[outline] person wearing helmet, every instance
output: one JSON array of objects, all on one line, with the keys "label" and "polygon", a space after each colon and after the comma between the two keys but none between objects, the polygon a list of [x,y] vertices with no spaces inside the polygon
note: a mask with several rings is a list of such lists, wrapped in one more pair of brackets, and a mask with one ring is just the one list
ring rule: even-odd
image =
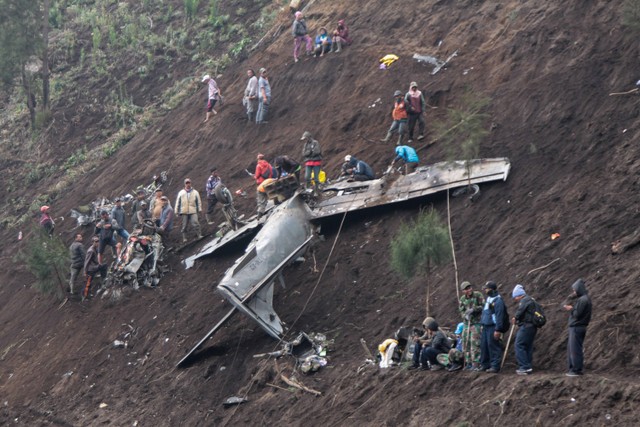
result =
[{"label": "person wearing helmet", "polygon": [[39,221],[40,225],[46,233],[50,236],[53,234],[55,228],[55,224],[53,219],[50,215],[49,211],[50,207],[45,205],[40,208],[41,216]]},{"label": "person wearing helmet", "polygon": [[459,303],[459,311],[464,322],[466,330],[463,339],[463,347],[465,359],[465,369],[480,371],[481,351],[481,317],[485,300],[482,293],[473,290],[472,284],[467,281],[463,281],[460,286],[463,294],[460,298]]},{"label": "person wearing helmet", "polygon": [[345,160],[345,164],[343,166],[343,170],[346,175],[350,176],[350,180],[357,181],[364,181],[371,180],[375,179],[375,175],[371,167],[365,162],[354,157],[355,156],[347,155],[344,160]]},{"label": "person wearing helmet", "polygon": [[106,247],[111,245],[113,257],[117,256],[117,251],[115,233],[120,228],[116,220],[111,218],[107,210],[102,210],[100,213],[100,220],[96,225],[95,234],[99,237],[98,256],[98,264],[103,264],[102,260],[103,260],[102,256]]},{"label": "person wearing helmet", "polygon": [[402,141],[407,127],[408,117],[408,107],[403,94],[400,90],[396,90],[394,94],[394,107],[392,113],[393,120],[385,138],[380,141],[384,142],[388,142],[390,139],[393,133],[398,133],[399,137],[397,145],[402,145]]}]

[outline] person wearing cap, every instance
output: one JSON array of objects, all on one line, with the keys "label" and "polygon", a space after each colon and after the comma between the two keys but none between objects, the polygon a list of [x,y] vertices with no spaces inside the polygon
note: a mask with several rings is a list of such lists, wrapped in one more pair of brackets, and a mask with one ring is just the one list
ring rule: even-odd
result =
[{"label": "person wearing cap", "polygon": [[[99,253],[100,239],[98,236],[93,236],[91,245],[87,251],[84,263],[84,269],[85,277],[87,280],[82,294],[84,299],[88,296],[93,278],[99,273],[103,283],[107,275],[107,265],[102,263]],[[105,211],[106,214],[109,214]]]},{"label": "person wearing cap", "polygon": [[460,298],[459,303],[459,312],[465,324],[465,333],[463,337],[463,347],[465,358],[465,370],[481,371],[480,360],[481,353],[480,349],[482,328],[481,327],[481,315],[485,301],[483,296],[479,291],[474,291],[471,283],[467,281],[463,281],[460,286],[463,294]]},{"label": "person wearing cap", "polygon": [[159,220],[160,223],[158,229],[158,233],[162,235],[166,238],[168,234],[172,229],[174,217],[175,216],[174,211],[171,205],[169,199],[165,196],[161,196],[161,202],[162,208]]},{"label": "person wearing cap", "polygon": [[119,197],[115,199],[115,203],[111,211],[111,217],[118,223],[119,227],[117,233],[125,242],[129,238],[129,234],[125,228],[126,214],[122,205],[122,201]]},{"label": "person wearing cap", "polygon": [[394,107],[392,113],[393,120],[385,138],[382,139],[381,142],[388,142],[390,139],[393,133],[398,133],[399,137],[397,145],[402,145],[403,136],[406,130],[408,115],[408,110],[406,102],[401,91],[397,90],[394,93]]},{"label": "person wearing cap", "polygon": [[261,67],[260,72],[260,77],[258,80],[258,109],[256,115],[256,124],[263,124],[267,123],[267,117],[269,106],[271,102],[271,89],[266,69]]},{"label": "person wearing cap", "polygon": [[96,225],[95,234],[99,237],[98,258],[98,263],[102,265],[102,257],[106,246],[112,246],[112,253],[116,258],[117,254],[117,249],[115,235],[114,233],[120,228],[116,220],[110,217],[108,210],[102,210],[100,214],[100,219]]},{"label": "person wearing cap", "polygon": [[568,371],[565,375],[571,377],[583,375],[584,358],[583,349],[584,340],[586,336],[587,327],[590,323],[592,312],[592,304],[586,288],[584,280],[578,279],[572,286],[572,293],[573,302],[564,304],[563,309],[570,313],[568,321],[568,327],[569,331],[568,336],[567,350],[568,356]]},{"label": "person wearing cap", "polygon": [[184,181],[184,188],[178,193],[175,211],[182,219],[182,225],[181,230],[183,243],[187,243],[187,230],[189,223],[195,229],[198,238],[202,238],[201,229],[198,220],[198,215],[202,209],[201,199],[198,191],[193,188],[192,187],[191,179],[187,178]]},{"label": "person wearing cap", "polygon": [[215,116],[217,113],[214,108],[216,103],[222,96],[218,86],[214,79],[208,74],[205,74],[202,79],[202,83],[208,85],[208,94],[206,115],[205,119],[203,123],[208,121],[212,112]]},{"label": "person wearing cap", "polygon": [[265,156],[262,154],[257,154],[257,161],[254,176],[257,186],[256,192],[257,214],[258,220],[264,215],[268,201],[268,197],[263,184],[268,179],[273,180],[275,177],[273,167],[265,160]]},{"label": "person wearing cap", "polygon": [[[450,349],[449,342],[445,334],[440,329],[437,320],[433,319],[426,324],[426,331],[424,336],[419,338],[414,338],[414,355],[412,369],[420,368],[420,370],[438,370],[444,367],[438,360],[438,355],[444,354],[448,354]],[[417,363],[419,360],[419,367]]]},{"label": "person wearing cap", "polygon": [[40,208],[41,215],[39,220],[40,225],[46,233],[51,237],[53,233],[55,228],[55,223],[49,212],[50,207],[45,205]]},{"label": "person wearing cap", "polygon": [[305,141],[302,151],[303,159],[305,166],[305,186],[308,190],[311,186],[311,177],[313,173],[316,190],[320,185],[319,176],[322,163],[322,152],[321,147],[318,141],[314,139],[309,131],[305,131],[301,137],[301,141]]},{"label": "person wearing cap", "polygon": [[248,121],[250,123],[254,122],[255,113],[257,109],[258,99],[258,80],[253,69],[247,69],[247,75],[249,78],[248,82],[244,92],[243,103],[245,107],[247,115]]},{"label": "person wearing cap", "polygon": [[205,215],[205,219],[210,226],[215,223],[211,220],[213,214],[215,206],[218,201],[215,194],[216,188],[221,182],[221,179],[215,166],[210,169],[210,175],[205,185],[208,206]]},{"label": "person wearing cap", "polygon": [[83,237],[81,233],[77,233],[75,236],[74,242],[71,244],[69,250],[71,262],[70,269],[69,292],[70,294],[74,294],[74,287],[76,280],[84,266],[84,263],[86,259],[86,252],[83,243]]},{"label": "person wearing cap", "polygon": [[488,373],[498,373],[500,370],[503,353],[502,343],[501,342],[503,334],[510,328],[507,320],[509,315],[505,315],[506,307],[502,298],[498,292],[496,283],[492,281],[488,281],[484,286],[484,291],[487,296],[481,315],[482,332],[481,343],[481,361],[482,369]]},{"label": "person wearing cap", "polygon": [[322,57],[326,53],[330,52],[332,47],[331,46],[332,43],[331,38],[327,33],[326,27],[320,27],[318,34],[315,39],[315,48],[314,53],[316,57]]},{"label": "person wearing cap", "polygon": [[292,27],[292,34],[294,38],[294,51],[293,49],[294,62],[298,63],[298,53],[300,49],[302,42],[305,42],[306,46],[306,51],[307,55],[312,55],[312,41],[308,34],[306,22],[301,11],[296,11],[294,17],[294,21]]},{"label": "person wearing cap", "polygon": [[409,91],[405,95],[405,100],[408,110],[408,143],[412,143],[413,141],[414,130],[416,122],[418,123],[419,135],[417,139],[421,141],[424,137],[425,127],[425,120],[424,115],[426,111],[426,103],[422,92],[418,90],[418,86],[416,82],[411,82]]},{"label": "person wearing cap", "polygon": [[395,149],[396,156],[390,165],[392,166],[398,161],[403,161],[405,168],[405,175],[406,175],[415,171],[419,162],[419,158],[417,153],[415,149],[407,145],[398,145]]},{"label": "person wearing cap", "polygon": [[532,373],[532,361],[533,359],[534,341],[537,331],[537,329],[533,322],[533,318],[535,309],[535,305],[532,298],[526,294],[524,287],[520,284],[517,284],[512,291],[512,298],[519,304],[512,320],[518,327],[514,345],[517,362],[519,367],[515,372],[519,375],[527,375]]},{"label": "person wearing cap", "polygon": [[351,177],[350,179],[354,181],[364,181],[371,180],[375,179],[375,175],[371,167],[365,162],[350,155],[346,155],[344,161],[345,159],[345,165],[343,165],[343,169],[345,173]]},{"label": "person wearing cap", "polygon": [[335,52],[337,53],[341,52],[343,46],[350,45],[352,41],[349,35],[349,30],[345,23],[344,19],[338,20],[337,26],[333,33],[332,42],[332,47],[335,46]]},{"label": "person wearing cap", "polygon": [[136,200],[133,201],[131,210],[132,222],[132,226],[135,230],[136,227],[137,229],[138,221],[137,213],[140,208],[140,203],[145,200],[146,194],[144,189],[138,189],[136,192]]},{"label": "person wearing cap", "polygon": [[273,166],[276,172],[276,176],[281,177],[293,174],[295,177],[299,185],[300,181],[300,177],[301,165],[295,160],[286,155],[281,155],[274,158],[273,162]]}]

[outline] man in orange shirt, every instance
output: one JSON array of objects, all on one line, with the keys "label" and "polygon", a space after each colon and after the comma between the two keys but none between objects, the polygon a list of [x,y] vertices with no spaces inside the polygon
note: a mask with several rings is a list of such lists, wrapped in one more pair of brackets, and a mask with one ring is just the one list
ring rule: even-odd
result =
[{"label": "man in orange shirt", "polygon": [[257,215],[259,220],[264,215],[268,201],[268,196],[264,190],[264,186],[261,186],[265,180],[274,178],[273,168],[265,159],[264,154],[257,154],[257,162],[254,177],[257,184],[256,198],[257,204]]},{"label": "man in orange shirt", "polygon": [[399,134],[397,145],[402,145],[402,141],[407,127],[408,118],[407,105],[402,92],[397,89],[394,94],[395,101],[392,113],[393,121],[389,129],[385,138],[380,141],[384,142],[388,142],[395,131]]}]

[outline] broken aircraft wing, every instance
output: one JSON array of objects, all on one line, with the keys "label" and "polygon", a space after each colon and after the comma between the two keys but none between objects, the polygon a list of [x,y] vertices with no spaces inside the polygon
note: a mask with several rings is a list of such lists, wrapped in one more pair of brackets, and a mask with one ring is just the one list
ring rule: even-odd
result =
[{"label": "broken aircraft wing", "polygon": [[297,195],[276,207],[263,227],[252,241],[245,253],[227,272],[217,287],[218,291],[233,305],[255,321],[272,337],[280,339],[284,329],[272,306],[274,280],[287,265],[305,250],[312,236],[311,213],[301,195]]},{"label": "broken aircraft wing", "polygon": [[313,218],[321,218],[356,210],[405,201],[435,193],[445,190],[463,186],[498,180],[506,180],[510,169],[510,161],[506,158],[492,158],[490,159],[476,159],[468,162],[462,161],[442,162],[427,166],[419,167],[414,173],[398,177],[393,183],[390,176],[368,181],[356,182],[340,182],[326,185],[323,191],[338,193],[333,197],[327,198],[318,203],[313,212]]}]

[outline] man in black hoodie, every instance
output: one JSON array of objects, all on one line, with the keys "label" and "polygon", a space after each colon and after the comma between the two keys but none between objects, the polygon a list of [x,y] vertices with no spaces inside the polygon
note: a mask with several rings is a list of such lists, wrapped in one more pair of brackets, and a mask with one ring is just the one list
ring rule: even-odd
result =
[{"label": "man in black hoodie", "polygon": [[586,330],[591,318],[592,310],[592,304],[586,288],[585,283],[582,279],[578,279],[572,286],[573,294],[577,298],[572,305],[563,305],[564,309],[570,312],[568,324],[569,328],[568,341],[568,362],[569,370],[565,375],[571,377],[583,375],[583,345],[586,334]]}]

